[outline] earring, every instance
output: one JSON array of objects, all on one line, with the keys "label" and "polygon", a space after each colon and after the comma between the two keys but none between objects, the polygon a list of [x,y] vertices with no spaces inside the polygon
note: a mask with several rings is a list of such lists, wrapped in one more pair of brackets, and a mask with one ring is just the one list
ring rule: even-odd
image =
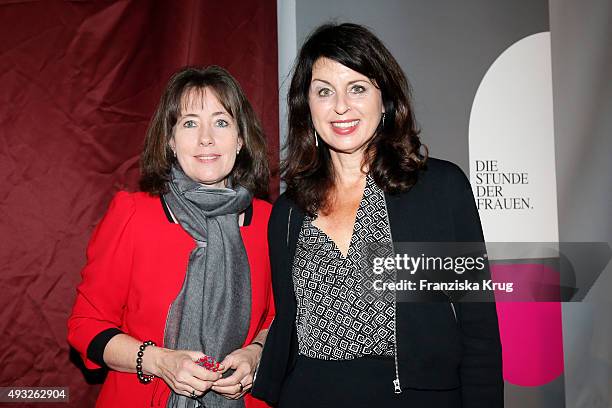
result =
[{"label": "earring", "polygon": [[237,156],[240,152],[240,149],[237,149],[236,154]]},{"label": "earring", "polygon": [[385,124],[385,118],[386,114],[384,111],[382,114],[382,124],[383,128]]},{"label": "earring", "polygon": [[315,145],[317,148],[319,145],[318,140],[318,136],[315,128],[313,135],[314,133]]}]

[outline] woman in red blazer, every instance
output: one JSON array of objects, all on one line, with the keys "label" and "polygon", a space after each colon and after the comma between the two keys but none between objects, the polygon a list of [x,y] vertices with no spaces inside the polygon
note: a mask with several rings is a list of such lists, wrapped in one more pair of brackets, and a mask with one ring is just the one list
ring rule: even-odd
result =
[{"label": "woman in red blazer", "polygon": [[253,110],[236,81],[224,70],[217,67],[183,69],[175,74],[168,84],[148,130],[141,162],[141,193],[118,192],[107,213],[95,230],[87,251],[88,262],[83,270],[75,304],[68,322],[68,340],[81,354],[88,368],[106,367],[110,370],[98,398],[97,406],[238,407],[261,407],[266,405],[245,395],[250,388],[274,312],[270,283],[267,237],[270,204],[253,196],[266,196],[268,180],[265,138]]}]

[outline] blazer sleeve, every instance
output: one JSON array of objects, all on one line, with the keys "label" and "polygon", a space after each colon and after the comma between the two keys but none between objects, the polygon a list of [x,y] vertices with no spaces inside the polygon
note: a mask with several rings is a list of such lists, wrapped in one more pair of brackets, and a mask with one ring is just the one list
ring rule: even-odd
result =
[{"label": "blazer sleeve", "polygon": [[[485,302],[465,302],[457,304],[457,313],[462,336],[463,350],[463,356],[460,365],[460,377],[462,388],[462,408],[496,408],[503,407],[504,401],[501,347],[495,302]],[[453,195],[453,214],[455,237],[458,242],[484,242],[481,224],[469,181],[458,167],[449,177],[449,189]],[[487,267],[485,278],[491,277]]]},{"label": "blazer sleeve", "polygon": [[[250,228],[246,229],[246,233],[243,238],[249,260],[251,271],[251,282],[253,301],[253,307],[251,311],[251,326],[246,341],[251,342],[262,329],[269,329],[275,315],[274,300],[272,290],[268,238],[268,227],[272,206],[267,202],[258,198],[254,198],[252,204],[252,216],[248,224]],[[242,229],[240,233],[245,233]]]},{"label": "blazer sleeve", "polygon": [[275,317],[274,297],[272,293],[270,293],[267,311],[266,318],[262,326],[262,329],[269,329],[273,322]]},{"label": "blazer sleeve", "polygon": [[271,405],[275,405],[278,401],[281,389],[295,345],[293,337],[295,313],[295,303],[291,278],[288,267],[289,258],[288,239],[288,220],[289,208],[287,202],[281,196],[274,205],[270,218],[268,230],[269,251],[271,266],[272,283],[275,307],[275,318],[270,327],[251,393],[254,397],[264,401]]},{"label": "blazer sleeve", "polygon": [[105,216],[95,229],[87,249],[87,263],[81,273],[83,279],[77,288],[77,296],[68,323],[68,341],[81,355],[87,368],[93,369],[103,367],[102,355],[105,345],[113,335],[121,333],[121,323],[128,292],[133,255],[133,238],[131,222],[134,212],[134,202],[132,196],[124,192],[120,192],[115,196]]},{"label": "blazer sleeve", "polygon": [[268,257],[268,265],[270,277],[270,280],[267,285],[269,290],[268,302],[266,318],[263,324],[262,329],[269,329],[275,317],[275,305],[271,282],[272,279],[271,274],[271,268],[269,255],[269,241],[268,237],[269,233],[268,231],[271,213],[271,206],[266,202],[266,233],[264,237],[267,241],[266,247],[268,251],[267,253],[262,255]]}]

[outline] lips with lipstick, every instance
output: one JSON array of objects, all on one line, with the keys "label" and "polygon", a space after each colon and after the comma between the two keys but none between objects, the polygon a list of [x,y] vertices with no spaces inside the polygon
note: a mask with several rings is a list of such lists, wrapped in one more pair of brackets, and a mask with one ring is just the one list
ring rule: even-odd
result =
[{"label": "lips with lipstick", "polygon": [[357,128],[361,120],[343,120],[341,121],[331,121],[331,125],[334,132],[339,135],[347,135],[353,133]]},{"label": "lips with lipstick", "polygon": [[194,158],[203,163],[209,163],[214,161],[218,159],[218,158],[222,156],[218,154],[202,154],[198,155],[195,155]]}]

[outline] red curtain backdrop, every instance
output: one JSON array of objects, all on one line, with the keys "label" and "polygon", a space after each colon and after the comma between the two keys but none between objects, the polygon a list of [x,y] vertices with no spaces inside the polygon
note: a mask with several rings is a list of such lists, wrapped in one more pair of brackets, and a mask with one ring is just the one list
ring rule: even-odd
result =
[{"label": "red curtain backdrop", "polygon": [[[70,386],[70,406],[92,406],[96,397],[100,373],[82,373],[66,342],[66,324],[85,259],[85,248],[93,228],[103,214],[112,196],[120,189],[136,190],[138,175],[138,161],[146,128],[164,85],[174,71],[185,65],[220,65],[228,69],[240,82],[263,123],[268,139],[272,167],[278,168],[278,114],[276,1],[57,1],[1,1],[0,6],[0,166],[0,270],[0,386]],[[273,198],[278,194],[278,178],[271,182]]]}]

